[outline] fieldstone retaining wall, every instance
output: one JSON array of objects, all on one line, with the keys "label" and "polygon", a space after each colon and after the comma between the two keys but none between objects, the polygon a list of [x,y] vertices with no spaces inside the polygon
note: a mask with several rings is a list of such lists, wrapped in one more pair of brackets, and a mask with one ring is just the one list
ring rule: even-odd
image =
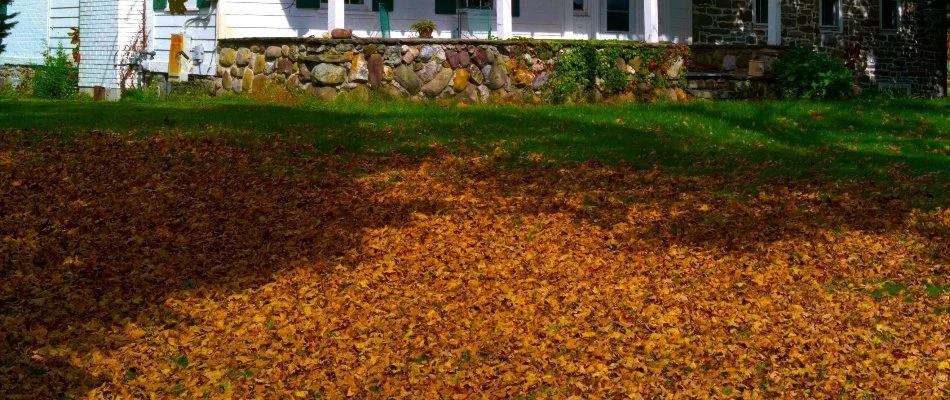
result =
[{"label": "fieldstone retaining wall", "polygon": [[[450,40],[432,39],[345,39],[341,40],[302,38],[247,38],[219,40],[219,56],[215,88],[218,93],[244,93],[260,91],[271,85],[284,85],[289,89],[306,91],[322,98],[333,98],[346,91],[349,95],[366,96],[372,90],[384,91],[397,96],[424,98],[452,98],[465,102],[482,102],[515,98],[540,101],[553,65],[561,52],[571,47],[570,43],[562,42],[555,47],[531,45],[521,41]],[[675,87],[654,88],[630,85],[676,101]],[[663,69],[670,79],[680,78],[686,71],[684,61]],[[629,80],[634,81],[634,71],[629,71]],[[624,63],[624,73],[631,69]]]},{"label": "fieldstone retaining wall", "polygon": [[32,90],[33,68],[29,66],[7,65],[0,65],[0,90],[12,90],[21,95],[27,95],[32,94]]}]

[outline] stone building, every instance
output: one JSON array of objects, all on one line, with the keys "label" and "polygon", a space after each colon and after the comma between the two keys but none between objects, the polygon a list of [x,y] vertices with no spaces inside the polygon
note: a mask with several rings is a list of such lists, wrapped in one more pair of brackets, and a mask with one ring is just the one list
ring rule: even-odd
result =
[{"label": "stone building", "polygon": [[751,45],[813,46],[840,56],[861,76],[862,85],[886,88],[927,96],[945,96],[947,79],[947,0],[753,0],[739,1],[717,0],[693,0],[693,42],[720,45]]}]

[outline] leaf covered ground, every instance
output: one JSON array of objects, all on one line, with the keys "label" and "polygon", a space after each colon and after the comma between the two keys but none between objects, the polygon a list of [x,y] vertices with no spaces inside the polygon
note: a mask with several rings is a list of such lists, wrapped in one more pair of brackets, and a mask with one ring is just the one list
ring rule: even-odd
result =
[{"label": "leaf covered ground", "polygon": [[950,288],[947,236],[950,223],[945,174],[910,174],[898,162],[887,181],[830,177],[762,176],[760,163],[720,173],[686,174],[623,162],[545,162],[546,154],[511,155],[505,148],[469,148],[430,143],[425,154],[363,154],[343,148],[321,149],[306,141],[273,138],[236,143],[216,137],[175,133],[57,132],[7,128],[0,137],[0,398],[646,398],[673,397],[760,398],[945,398],[950,395]]}]

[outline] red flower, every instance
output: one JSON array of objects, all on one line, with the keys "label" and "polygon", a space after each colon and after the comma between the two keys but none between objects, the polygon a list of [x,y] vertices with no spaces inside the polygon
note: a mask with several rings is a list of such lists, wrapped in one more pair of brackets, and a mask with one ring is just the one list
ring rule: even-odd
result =
[{"label": "red flower", "polygon": [[650,61],[649,65],[649,69],[652,70],[656,68],[658,64],[654,61]]}]

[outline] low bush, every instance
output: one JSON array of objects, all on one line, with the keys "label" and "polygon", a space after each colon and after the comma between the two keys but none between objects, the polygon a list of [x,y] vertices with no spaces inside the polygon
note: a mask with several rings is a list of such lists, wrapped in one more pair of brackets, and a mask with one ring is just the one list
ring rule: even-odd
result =
[{"label": "low bush", "polygon": [[[607,96],[632,91],[638,84],[645,83],[652,93],[653,88],[685,87],[686,64],[690,56],[688,46],[673,44],[664,46],[633,44],[600,43],[595,41],[575,43],[562,50],[554,60],[547,83],[549,89],[546,100],[556,103],[580,99],[579,95],[592,93],[596,88],[603,95]],[[679,68],[678,74],[667,73],[673,68]],[[680,60],[680,65],[674,66]]]},{"label": "low bush", "polygon": [[123,91],[121,101],[130,101],[147,102],[158,101],[163,99],[158,83],[154,80],[151,80],[148,85],[141,88],[130,88]]},{"label": "low bush", "polygon": [[47,51],[44,55],[44,64],[35,68],[32,85],[34,95],[41,98],[58,99],[62,99],[70,97],[76,94],[78,86],[78,69],[71,60],[71,57],[60,45],[54,54]]},{"label": "low bush", "polygon": [[585,92],[595,80],[597,75],[596,65],[592,60],[598,60],[595,48],[588,44],[579,44],[561,54],[553,65],[551,75],[547,83],[550,87],[549,94],[553,102],[560,103],[567,100],[576,93]]},{"label": "low bush", "polygon": [[811,48],[801,47],[795,47],[773,63],[772,67],[784,97],[809,99],[820,98],[838,98],[851,95],[854,85],[852,74],[843,61],[823,52],[818,52]]},{"label": "low bush", "polygon": [[171,87],[170,97],[178,99],[209,98],[215,96],[215,91],[213,86],[209,81],[195,80],[173,84]]}]

